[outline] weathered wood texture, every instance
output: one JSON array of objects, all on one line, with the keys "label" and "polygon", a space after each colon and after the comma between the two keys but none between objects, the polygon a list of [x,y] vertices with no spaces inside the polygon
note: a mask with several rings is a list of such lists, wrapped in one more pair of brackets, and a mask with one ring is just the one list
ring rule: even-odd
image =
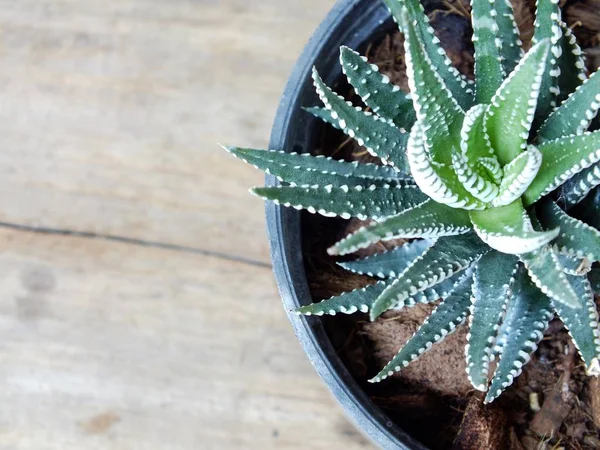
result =
[{"label": "weathered wood texture", "polygon": [[[349,424],[305,358],[282,311],[270,270],[261,201],[248,197],[247,187],[262,183],[262,176],[217,148],[216,141],[265,147],[279,96],[296,56],[334,0],[281,1],[277,0],[109,0],[0,1],[0,318],[0,450],[91,449],[171,449],[360,448],[369,446]],[[101,236],[96,238],[17,230],[14,226],[77,231]],[[158,248],[142,241],[182,246],[178,249]],[[107,235],[133,239],[132,244],[108,240]]]}]

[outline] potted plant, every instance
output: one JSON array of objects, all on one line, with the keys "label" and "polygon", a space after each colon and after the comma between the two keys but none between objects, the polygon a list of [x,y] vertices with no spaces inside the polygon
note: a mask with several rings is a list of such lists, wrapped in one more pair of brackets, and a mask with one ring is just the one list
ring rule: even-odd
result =
[{"label": "potted plant", "polygon": [[[421,304],[437,304],[408,341],[396,343],[400,350],[369,382],[380,382],[399,372],[467,321],[468,333],[465,338],[466,375],[474,391],[485,392],[467,405],[458,442],[465,442],[469,420],[495,414],[489,405],[513,383],[542,339],[554,314],[567,327],[587,375],[599,376],[600,335],[593,288],[597,273],[591,265],[600,260],[600,232],[578,217],[577,206],[582,200],[593,203],[593,190],[600,182],[600,133],[588,131],[600,105],[600,73],[587,77],[580,49],[570,29],[562,21],[558,1],[539,0],[532,47],[524,54],[512,6],[503,0],[472,0],[474,80],[458,72],[443,51],[418,0],[355,1],[339,2],[309,44],[287,87],[273,132],[270,151],[227,147],[227,151],[269,173],[266,187],[252,190],[266,200],[273,264],[281,294],[297,334],[313,364],[357,424],[384,448],[425,448],[379,409],[345,366],[321,320],[305,316],[367,313],[371,321]],[[352,229],[338,221],[333,227],[348,234],[327,246],[332,258],[360,253],[358,259],[337,260],[347,270],[374,278],[379,281],[314,303],[306,278],[300,218],[296,210],[274,206],[281,204],[324,216],[367,221]],[[410,95],[394,84],[373,65],[349,47],[341,48],[341,68],[359,99],[352,105],[329,88],[338,76],[333,53],[342,44],[360,48],[390,32],[388,7],[402,31]],[[379,163],[310,156],[320,130],[302,107],[316,104],[308,85],[309,76],[324,107],[312,107],[307,111],[352,138]],[[384,240],[393,243],[382,252],[368,250]],[[536,392],[529,398],[531,410],[541,409]],[[510,436],[493,439],[505,446]]]}]

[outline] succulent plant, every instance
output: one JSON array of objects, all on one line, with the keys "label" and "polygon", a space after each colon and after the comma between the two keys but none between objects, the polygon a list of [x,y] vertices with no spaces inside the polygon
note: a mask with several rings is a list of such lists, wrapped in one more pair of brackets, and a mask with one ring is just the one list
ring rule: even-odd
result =
[{"label": "succulent plant", "polygon": [[[402,369],[466,321],[469,328],[465,350],[468,377],[474,388],[486,392],[485,402],[492,402],[520,374],[554,315],[558,316],[567,328],[590,375],[600,376],[600,336],[594,294],[600,276],[592,264],[600,260],[600,232],[567,213],[600,183],[600,132],[587,131],[600,106],[600,73],[587,77],[582,53],[570,29],[562,22],[558,0],[538,0],[533,45],[525,55],[511,5],[507,0],[473,0],[471,12],[475,53],[474,82],[454,69],[418,0],[384,0],[404,35],[405,55],[410,94],[403,92],[364,57],[346,47],[341,48],[342,71],[369,110],[346,101],[326,85],[314,70],[314,87],[325,107],[308,107],[308,111],[353,138],[381,161],[382,165],[343,161],[321,156],[227,147],[229,152],[286,183],[278,186],[253,188],[252,193],[275,203],[324,215],[371,221],[329,248],[330,255],[348,255],[377,242],[399,238],[411,239],[400,247],[362,259],[340,263],[347,270],[379,279],[376,283],[300,308],[298,314],[311,315],[368,312],[372,321],[386,311],[442,300],[436,308],[388,365],[370,381],[377,382]],[[491,362],[497,361],[490,376]]]}]

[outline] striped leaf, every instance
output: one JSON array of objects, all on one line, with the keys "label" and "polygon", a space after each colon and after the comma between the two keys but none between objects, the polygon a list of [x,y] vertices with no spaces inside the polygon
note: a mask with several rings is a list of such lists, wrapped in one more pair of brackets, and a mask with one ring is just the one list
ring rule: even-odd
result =
[{"label": "striped leaf", "polygon": [[[452,153],[460,153],[460,131],[464,117],[464,113],[434,66],[418,33],[417,25],[409,24],[404,28],[407,72],[413,101],[417,116],[417,121],[411,131],[407,151],[411,172],[416,182],[425,193],[436,201],[457,208],[471,209],[483,207],[482,203],[476,200],[461,184],[452,166]],[[408,13],[405,9],[404,16]]]},{"label": "striped leaf", "polygon": [[502,36],[500,45],[501,51],[500,57],[504,70],[505,75],[511,73],[523,56],[522,43],[519,37],[519,30],[516,23],[512,6],[509,0],[495,0],[495,9],[497,13],[495,20],[498,26],[498,36]]},{"label": "striped leaf", "polygon": [[358,260],[347,262],[337,263],[343,268],[352,272],[382,279],[397,276],[404,271],[412,261],[423,254],[432,244],[432,241],[427,239],[418,239],[411,242],[408,242],[391,250],[380,253]]},{"label": "striped leaf", "polygon": [[560,72],[558,68],[558,57],[560,57],[562,50],[561,44],[562,36],[562,30],[560,26],[561,12],[558,4],[559,0],[537,0],[537,12],[534,27],[533,45],[548,39],[551,44],[551,51],[543,72],[541,83],[541,89],[535,114],[537,124],[541,123],[545,120],[556,105],[559,94],[558,76]]},{"label": "striped leaf", "polygon": [[558,251],[576,256],[580,258],[586,258],[593,262],[600,261],[600,232],[589,225],[568,215],[550,199],[547,199],[538,205],[539,218],[545,228],[555,228],[560,227],[561,231],[553,243],[554,246]]},{"label": "striped leaf", "polygon": [[542,163],[542,154],[533,146],[529,146],[528,150],[520,154],[512,161],[504,167],[504,177],[498,190],[498,194],[492,201],[492,206],[504,206],[514,202],[525,192],[538,173]]},{"label": "striped leaf", "polygon": [[370,313],[370,317],[373,321],[384,312],[399,305],[401,306],[405,300],[416,293],[428,288],[468,268],[490,249],[471,232],[461,236],[440,238],[421,256],[415,259],[385,291],[377,298]]},{"label": "striped leaf", "polygon": [[418,188],[411,186],[393,186],[386,184],[379,186],[373,184],[365,188],[360,185],[351,187],[344,185],[337,187],[330,185],[305,188],[301,187],[280,186],[272,187],[258,187],[251,189],[252,193],[266,200],[272,200],[276,205],[291,206],[297,209],[305,209],[311,213],[318,213],[324,216],[332,217],[337,216],[347,219],[354,217],[364,220],[368,218],[379,219],[395,215],[402,211],[420,204],[427,199]]},{"label": "striped leaf", "polygon": [[550,115],[542,125],[538,132],[538,138],[539,142],[543,142],[555,140],[566,136],[583,134],[588,128],[591,122],[597,114],[600,104],[600,72],[597,71],[582,84],[557,108]]},{"label": "striped leaf", "polygon": [[586,73],[586,69],[582,51],[578,44],[576,39],[571,30],[562,20],[559,24],[561,29],[562,35],[559,43],[561,48],[560,56],[557,59],[558,68],[560,72],[558,76],[558,86],[559,92],[557,100],[557,104],[561,104],[567,98],[587,79]]},{"label": "striped leaf", "polygon": [[498,12],[495,5],[501,1],[473,1],[471,15],[473,34],[472,40],[475,48],[475,71],[476,85],[475,96],[477,104],[486,104],[490,102],[494,94],[506,76],[502,62],[502,49],[503,39],[498,39],[499,33],[499,26],[497,22]]},{"label": "striped leaf", "polygon": [[537,345],[542,338],[552,316],[549,299],[539,291],[531,281],[524,270],[518,270],[513,285],[512,292],[503,326],[503,330],[511,330],[506,334],[501,336],[500,341],[501,354],[488,392],[485,399],[485,403],[490,403],[506,389],[522,371],[522,367],[530,360],[530,354],[537,349]]},{"label": "striped leaf", "polygon": [[398,86],[391,84],[388,77],[379,73],[379,69],[376,65],[367,63],[367,58],[344,46],[340,49],[340,58],[342,69],[348,80],[365,104],[381,117],[391,121],[396,127],[409,130],[416,118],[412,102],[409,96],[400,90]]},{"label": "striped leaf", "polygon": [[545,40],[531,48],[515,69],[504,81],[493,97],[487,113],[487,131],[499,162],[503,166],[509,163],[526,148],[530,128],[533,120],[537,102],[541,87],[541,79],[550,46],[549,42]]},{"label": "striped leaf", "polygon": [[594,132],[576,136],[571,136],[545,142],[537,147],[542,154],[542,163],[538,174],[523,195],[524,202],[526,206],[533,204],[543,196],[550,193],[576,174],[600,160],[600,132]]},{"label": "striped leaf", "polygon": [[330,157],[285,152],[281,151],[259,150],[234,147],[222,147],[240,159],[269,174],[276,176],[278,180],[287,182],[294,186],[310,187],[316,185],[325,186],[330,184],[337,187],[344,185],[355,186],[361,185],[367,187],[372,184],[381,186],[386,183],[396,186],[411,184],[406,177],[401,179],[402,175],[391,167],[364,163],[336,160]]},{"label": "striped leaf", "polygon": [[470,303],[472,274],[469,270],[457,283],[450,295],[435,309],[398,353],[378,374],[369,381],[372,383],[379,382],[399,371],[432,347],[433,344],[440,342],[449,334],[455,331],[456,327],[464,322],[468,314]]},{"label": "striped leaf", "polygon": [[[472,106],[474,101],[473,92],[466,78],[459,73],[453,66],[450,60],[441,46],[438,38],[436,37],[427,17],[419,0],[383,0],[388,7],[395,20],[406,37],[410,29],[419,36],[419,40],[423,43],[424,51],[428,59],[439,72],[439,76],[451,93],[461,107],[466,110]],[[411,92],[415,91],[411,87]]]},{"label": "striped leaf", "polygon": [[577,308],[572,308],[567,306],[562,303],[551,300],[553,309],[565,325],[581,357],[585,364],[587,374],[591,376],[600,376],[600,365],[599,361],[600,351],[600,332],[598,328],[598,314],[591,285],[587,277],[569,276],[569,280],[574,289],[577,294],[579,304]]},{"label": "striped leaf", "polygon": [[508,205],[479,211],[471,211],[470,216],[474,229],[483,241],[493,248],[503,253],[516,254],[531,252],[552,241],[557,235],[560,230],[544,231],[536,231],[531,228],[529,219],[520,201],[520,199]]},{"label": "striped leaf", "polygon": [[374,224],[361,228],[338,242],[327,251],[332,255],[343,255],[351,253],[377,242],[399,238],[433,238],[443,236],[451,236],[466,233],[471,229],[471,223],[468,215],[465,211],[451,208],[428,199],[420,205]]},{"label": "striped leaf", "polygon": [[596,163],[576,174],[566,181],[560,188],[559,202],[567,209],[569,209],[582,201],[596,186],[600,185],[600,163]]},{"label": "striped leaf", "polygon": [[322,81],[316,70],[313,70],[313,79],[317,93],[327,109],[331,111],[331,117],[338,122],[338,127],[347,135],[356,140],[359,145],[363,146],[373,155],[379,158],[386,164],[392,165],[401,172],[408,172],[408,167],[405,154],[408,137],[408,133],[403,132],[392,124],[369,112],[365,112],[359,107],[354,107],[350,102],[346,102],[344,98],[335,93]]},{"label": "striped leaf", "polygon": [[468,377],[474,388],[484,392],[487,390],[489,365],[491,358],[492,350],[506,307],[510,294],[510,286],[514,280],[514,276],[518,267],[518,257],[493,251],[483,256],[477,263],[474,277],[472,302],[469,319],[469,333],[467,337],[467,345],[465,349]]},{"label": "striped leaf", "polygon": [[556,251],[548,245],[536,251],[521,255],[521,259],[525,265],[530,277],[538,288],[549,297],[558,302],[574,308],[578,307],[579,301],[576,293],[571,285],[567,276],[563,271]]}]

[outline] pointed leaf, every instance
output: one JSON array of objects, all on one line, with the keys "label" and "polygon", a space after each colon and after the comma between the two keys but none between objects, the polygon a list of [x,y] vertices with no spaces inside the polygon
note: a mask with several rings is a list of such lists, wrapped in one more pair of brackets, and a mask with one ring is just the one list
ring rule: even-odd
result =
[{"label": "pointed leaf", "polygon": [[559,93],[557,103],[560,104],[582,84],[587,78],[585,63],[583,57],[583,53],[577,42],[576,38],[567,24],[561,21],[560,26],[562,34],[559,44],[561,48],[560,56],[558,57],[557,62],[560,73],[558,77],[558,85]]},{"label": "pointed leaf", "polygon": [[568,97],[566,101],[553,111],[548,118],[542,125],[538,132],[538,138],[539,142],[551,141],[566,136],[583,134],[588,128],[591,122],[597,114],[600,104],[600,72],[597,71],[581,85]]},{"label": "pointed leaf", "polygon": [[576,174],[564,183],[560,188],[559,202],[567,209],[569,209],[582,201],[596,186],[600,185],[600,163],[596,163]]},{"label": "pointed leaf", "polygon": [[468,313],[470,304],[472,275],[469,270],[457,283],[451,294],[436,308],[394,358],[373,378],[369,381],[373,383],[378,382],[399,371],[432,347],[432,345],[441,341],[449,334],[455,331],[456,327],[464,322]]},{"label": "pointed leaf", "polygon": [[524,263],[529,275],[537,287],[546,295],[556,301],[571,307],[576,308],[579,304],[577,295],[570,283],[560,264],[556,251],[549,246],[545,246],[537,251],[521,255],[521,259]]},{"label": "pointed leaf", "polygon": [[[439,39],[436,37],[427,17],[419,0],[384,0],[395,20],[399,25],[405,36],[408,34],[408,29],[412,29],[414,33],[418,35],[428,59],[437,69],[441,78],[461,107],[465,110],[472,106],[474,100],[473,96],[473,92],[468,82],[453,66],[445,51],[441,48]],[[406,10],[406,16],[403,15]]]},{"label": "pointed leaf", "polygon": [[510,331],[503,338],[500,358],[486,398],[484,403],[490,403],[506,389],[522,371],[522,367],[530,360],[530,354],[537,349],[537,345],[542,338],[552,316],[549,299],[538,290],[530,281],[525,271],[519,269],[513,287],[513,292],[508,304],[508,308],[503,328]]},{"label": "pointed leaf", "polygon": [[391,167],[364,163],[336,160],[329,157],[306,154],[291,153],[282,151],[260,150],[232,147],[222,147],[240,159],[269,174],[276,176],[279,180],[304,187],[308,187],[316,185],[324,186],[330,184],[339,187],[343,185],[353,186],[375,184],[381,186],[386,183],[393,185],[405,185],[410,184],[407,179],[401,180],[402,175]]},{"label": "pointed leaf", "polygon": [[[460,131],[464,117],[464,113],[430,59],[414,25],[410,24],[405,27],[405,55],[409,82],[413,101],[417,116],[417,121],[411,131],[407,151],[407,155],[411,171],[416,182],[425,193],[435,200],[453,207],[468,209],[483,207],[482,203],[473,197],[463,186],[452,167],[452,154],[460,151]],[[403,12],[406,21],[407,10]]]},{"label": "pointed leaf", "polygon": [[468,214],[462,210],[451,208],[428,199],[428,200],[417,206],[395,216],[386,219],[378,223],[361,228],[338,242],[327,251],[332,255],[343,255],[351,253],[377,242],[399,238],[430,238],[462,234],[470,231],[471,225]]},{"label": "pointed leaf", "polygon": [[363,312],[368,312],[376,298],[382,293],[389,284],[388,282],[381,281],[362,288],[347,292],[341,294],[319,302],[300,307],[295,311],[300,315],[315,315],[320,316],[324,314],[333,315],[340,313],[351,314],[358,311]]},{"label": "pointed leaf", "polygon": [[536,176],[542,164],[542,155],[534,146],[530,146],[527,151],[523,152],[507,165],[504,168],[504,177],[500,186],[498,194],[492,201],[492,205],[497,206],[502,206],[510,204],[519,198],[527,189]]},{"label": "pointed leaf", "polygon": [[470,309],[469,324],[470,329],[467,338],[467,345],[465,349],[468,377],[474,388],[484,392],[487,390],[489,366],[492,350],[509,297],[511,285],[518,266],[518,257],[493,251],[483,256],[477,263],[474,278],[472,304]]},{"label": "pointed leaf", "polygon": [[[499,167],[498,163],[495,157],[485,125],[486,105],[476,105],[467,112],[461,130],[461,153],[455,152],[452,156],[452,162],[459,181],[470,194],[482,202],[487,203],[498,195],[498,187],[495,181]],[[479,165],[483,158],[485,165]]]},{"label": "pointed leaf", "polygon": [[338,118],[334,119],[333,115],[333,111],[330,110],[324,107],[305,107],[303,109],[324,122],[339,130],[340,128]]},{"label": "pointed leaf", "polygon": [[492,99],[487,115],[487,130],[489,134],[492,146],[501,165],[506,165],[526,148],[530,128],[532,123],[541,86],[541,79],[550,45],[548,41],[543,41],[531,48],[515,69],[505,80]]},{"label": "pointed leaf", "polygon": [[494,94],[501,84],[505,77],[504,68],[502,64],[502,40],[499,36],[499,27],[496,19],[498,15],[496,8],[496,4],[501,2],[489,1],[475,1],[471,2],[472,9],[471,16],[473,31],[473,36],[472,40],[475,48],[475,67],[476,89],[475,96],[477,104],[485,104],[489,103]]},{"label": "pointed leaf", "polygon": [[598,328],[598,314],[594,299],[594,295],[590,283],[586,277],[569,276],[569,281],[577,293],[579,304],[577,308],[571,308],[555,300],[551,300],[552,306],[566,327],[573,340],[586,367],[586,373],[591,376],[600,376],[600,365],[599,361],[600,351],[600,332]]},{"label": "pointed leaf", "polygon": [[557,236],[559,230],[539,232],[530,228],[529,220],[521,203],[519,199],[509,205],[478,211],[471,211],[470,216],[474,229],[483,241],[493,248],[503,253],[518,254],[529,252],[539,248],[549,242]]},{"label": "pointed leaf", "polygon": [[501,36],[501,59],[505,74],[511,73],[523,56],[522,43],[519,37],[519,30],[515,20],[513,8],[509,0],[495,0],[495,7],[497,14],[495,18],[499,31],[497,36]]},{"label": "pointed leaf", "polygon": [[384,119],[389,120],[397,127],[409,130],[416,118],[411,98],[397,86],[390,83],[390,79],[385,75],[379,74],[379,69],[376,65],[368,63],[366,58],[343,45],[340,50],[340,58],[342,70],[357,93],[366,105],[372,108],[373,112]]},{"label": "pointed leaf", "polygon": [[537,147],[542,154],[542,164],[537,176],[523,195],[524,202],[526,206],[533,204],[543,196],[553,191],[571,177],[600,160],[600,132],[594,132],[576,136],[571,136],[545,142]]},{"label": "pointed leaf", "polygon": [[536,113],[536,123],[540,123],[547,118],[550,113],[555,106],[559,94],[558,79],[559,71],[557,58],[561,55],[562,47],[561,49],[562,30],[560,26],[561,16],[561,12],[558,4],[558,0],[537,0],[537,9],[534,34],[532,43],[535,45],[545,39],[549,39],[551,43],[551,51],[542,76],[540,93]]},{"label": "pointed leaf", "polygon": [[552,244],[558,251],[574,255],[580,258],[584,257],[590,260],[591,262],[600,261],[600,232],[594,228],[577,219],[569,216],[551,200],[547,199],[538,205],[539,218],[544,226],[548,228],[555,228],[560,227],[561,232]]},{"label": "pointed leaf", "polygon": [[381,186],[373,184],[367,187],[358,186],[350,187],[343,185],[337,188],[331,185],[306,188],[285,186],[252,188],[252,193],[266,200],[270,200],[279,205],[292,206],[297,209],[305,209],[312,213],[318,213],[327,217],[339,216],[346,219],[354,217],[364,220],[368,218],[379,219],[397,214],[405,209],[413,207],[423,202],[426,198],[417,187],[409,186],[394,187],[388,184]]},{"label": "pointed leaf", "polygon": [[373,321],[384,312],[398,305],[402,305],[405,300],[416,293],[436,284],[441,281],[469,267],[490,249],[472,233],[460,236],[440,238],[421,256],[414,260],[412,264],[377,298],[370,313],[370,317]]},{"label": "pointed leaf", "polygon": [[321,100],[327,109],[331,111],[331,117],[338,121],[339,128],[350,137],[355,139],[359,145],[363,146],[373,155],[378,157],[385,163],[393,166],[402,172],[407,172],[408,168],[405,154],[408,137],[408,133],[404,133],[393,125],[371,113],[365,112],[359,107],[354,107],[350,102],[346,102],[342,97],[335,93],[322,81],[316,70],[313,70],[314,85]]},{"label": "pointed leaf", "polygon": [[420,256],[432,245],[432,241],[427,239],[418,239],[391,250],[354,261],[338,263],[341,267],[352,272],[380,278],[396,277],[405,270],[407,266],[419,256]]}]

